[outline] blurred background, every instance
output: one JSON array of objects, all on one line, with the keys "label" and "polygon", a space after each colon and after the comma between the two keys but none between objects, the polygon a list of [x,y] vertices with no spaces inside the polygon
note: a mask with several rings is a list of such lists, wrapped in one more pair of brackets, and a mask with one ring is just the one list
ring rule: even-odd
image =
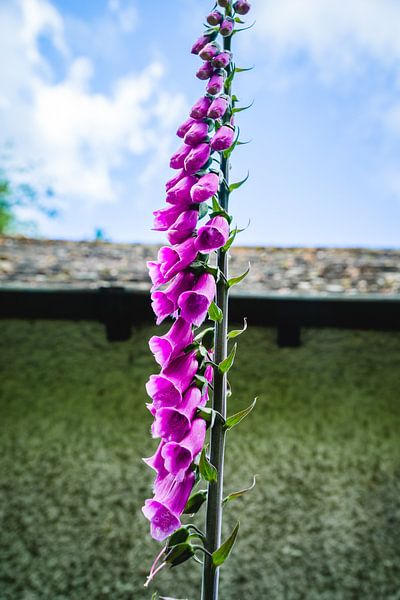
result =
[{"label": "blurred background", "polygon": [[[199,60],[189,52],[213,3],[206,0],[0,0],[0,425],[0,600],[150,599],[152,592],[192,600],[199,597],[199,567],[188,565],[162,573],[150,592],[142,586],[158,546],[151,539],[140,509],[150,490],[152,475],[139,459],[153,453],[144,383],[155,367],[146,342],[155,331],[149,309],[145,261],[154,257],[164,237],[152,231],[152,212],[164,204],[164,182],[170,177],[169,156],[181,144],[174,132],[205,88],[194,76]],[[232,297],[232,319],[248,316],[249,328],[241,340],[233,378],[232,412],[259,396],[258,412],[228,437],[227,492],[246,487],[258,473],[257,486],[248,496],[226,508],[226,532],[239,517],[242,525],[237,549],[222,573],[222,598],[287,600],[400,599],[400,494],[400,176],[400,3],[390,0],[286,0],[254,0],[247,21],[255,26],[233,38],[237,66],[255,68],[234,78],[234,90],[242,105],[255,104],[237,117],[244,144],[234,152],[232,179],[242,179],[250,171],[249,181],[232,195],[231,211],[242,232],[232,253],[231,272],[239,275],[251,261],[253,271]]]}]

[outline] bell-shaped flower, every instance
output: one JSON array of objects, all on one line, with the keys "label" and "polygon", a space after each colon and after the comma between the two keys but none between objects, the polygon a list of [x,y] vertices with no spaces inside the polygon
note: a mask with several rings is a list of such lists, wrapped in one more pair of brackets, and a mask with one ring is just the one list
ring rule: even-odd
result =
[{"label": "bell-shaped flower", "polygon": [[237,14],[242,15],[246,15],[249,11],[251,7],[250,3],[246,0],[237,0],[234,4],[234,8]]},{"label": "bell-shaped flower", "polygon": [[222,22],[220,26],[219,33],[224,37],[230,36],[232,32],[234,27],[234,22],[232,18],[226,17]]},{"label": "bell-shaped flower", "polygon": [[191,147],[184,143],[172,156],[170,160],[170,167],[174,169],[179,169],[183,168],[184,164],[184,160],[189,152],[190,152]]},{"label": "bell-shaped flower", "polygon": [[149,347],[159,365],[163,368],[181,353],[187,346],[193,342],[193,332],[191,324],[186,321],[182,318],[178,318],[173,324],[168,333],[162,336],[152,336],[149,341]]},{"label": "bell-shaped flower", "polygon": [[182,213],[184,209],[180,206],[171,206],[161,209],[159,209],[153,212],[154,217],[153,226],[153,230],[160,231],[166,231],[175,223],[178,218]]},{"label": "bell-shaped flower", "polygon": [[222,118],[225,114],[229,104],[229,99],[225,96],[220,96],[215,98],[208,109],[207,116],[214,119],[218,119]]},{"label": "bell-shaped flower", "polygon": [[221,48],[218,43],[214,42],[211,42],[205,46],[199,53],[200,58],[205,61],[209,61],[213,59],[215,56],[221,52]]},{"label": "bell-shaped flower", "polygon": [[210,36],[206,35],[202,35],[201,37],[196,40],[191,49],[191,53],[194,54],[198,54],[202,48],[208,44],[212,39]]},{"label": "bell-shaped flower", "polygon": [[207,61],[202,64],[199,68],[196,73],[196,77],[201,80],[205,80],[210,79],[214,72],[214,68],[212,67],[211,62]]},{"label": "bell-shaped flower", "polygon": [[196,184],[191,188],[191,197],[194,202],[199,203],[207,200],[217,193],[219,186],[219,177],[215,172],[210,172],[200,177]]},{"label": "bell-shaped flower", "polygon": [[207,92],[212,95],[217,95],[221,93],[223,91],[225,78],[223,72],[217,72],[212,75],[207,84],[206,89]]},{"label": "bell-shaped flower", "polygon": [[161,264],[157,261],[148,261],[147,266],[149,273],[150,278],[152,282],[152,288],[158,287],[168,282],[168,278],[167,280],[161,271]]},{"label": "bell-shaped flower", "polygon": [[162,449],[166,442],[161,441],[154,455],[150,457],[141,459],[146,464],[156,472],[159,479],[162,479],[167,476],[169,471],[167,471],[164,465],[164,459],[162,455]]},{"label": "bell-shaped flower", "polygon": [[180,356],[172,361],[163,369],[159,375],[151,375],[146,385],[146,390],[149,396],[152,398],[154,407],[157,411],[164,407],[175,407],[181,402],[183,393],[189,386],[193,378],[197,371],[198,364],[194,351],[193,352]]},{"label": "bell-shaped flower", "polygon": [[223,20],[223,16],[218,10],[214,10],[207,16],[206,20],[209,25],[214,26],[219,25]]},{"label": "bell-shaped flower", "polygon": [[172,187],[167,191],[166,197],[166,201],[171,204],[191,204],[191,199],[190,192],[191,188],[198,180],[193,176],[185,175]]},{"label": "bell-shaped flower", "polygon": [[190,209],[192,210],[187,210],[181,213],[176,220],[167,231],[167,238],[170,243],[175,245],[183,242],[192,236],[196,228],[198,220],[198,210],[194,210]]},{"label": "bell-shaped flower", "polygon": [[189,129],[185,135],[184,139],[184,143],[192,147],[197,145],[202,142],[206,140],[208,136],[208,123],[204,121],[196,121]]},{"label": "bell-shaped flower", "polygon": [[204,405],[204,398],[198,388],[193,386],[188,389],[184,395],[181,403],[174,407],[162,407],[156,410],[155,419],[152,428],[152,433],[154,437],[159,437],[166,441],[180,442],[187,434],[190,430],[191,424],[198,408]]},{"label": "bell-shaped flower", "polygon": [[216,216],[208,221],[206,224],[199,229],[195,244],[199,252],[209,253],[220,248],[225,245],[229,237],[229,225],[227,220],[221,216]]},{"label": "bell-shaped flower", "polygon": [[181,317],[190,323],[194,324],[196,327],[200,326],[206,317],[208,309],[215,296],[216,290],[216,286],[214,276],[208,273],[203,273],[198,279],[192,289],[181,294],[178,301],[178,305],[181,310]]},{"label": "bell-shaped flower", "polygon": [[195,119],[202,119],[207,116],[207,112],[210,106],[212,99],[208,96],[202,96],[193,106],[191,110],[190,115],[192,122],[190,126],[186,129],[185,134],[191,125],[193,125]]},{"label": "bell-shaped flower", "polygon": [[193,472],[188,472],[182,481],[178,482],[174,476],[166,477],[162,480],[164,485],[156,492],[154,499],[146,500],[142,511],[145,517],[150,521],[151,529],[151,536],[158,541],[162,541],[171,535],[173,532],[181,527],[181,522],[179,518],[183,511],[194,485],[195,477]]},{"label": "bell-shaped flower", "polygon": [[178,308],[178,300],[181,294],[191,288],[195,279],[195,275],[190,272],[183,271],[176,275],[176,276],[165,290],[161,290],[153,291],[151,295],[153,312],[156,314],[157,320],[156,322],[158,326],[165,318],[174,314]]},{"label": "bell-shaped flower", "polygon": [[[211,150],[209,143],[201,143],[194,147],[193,147],[191,151],[187,156],[184,163],[184,167],[185,171],[189,174],[193,174],[200,170],[207,162],[210,158]],[[197,178],[196,181],[197,184]]]},{"label": "bell-shaped flower", "polygon": [[185,134],[193,123],[195,122],[195,117],[191,116],[184,121],[178,128],[176,133],[178,137],[183,138]]},{"label": "bell-shaped flower", "polygon": [[177,174],[166,182],[165,187],[166,191],[167,191],[177,183],[180,179],[186,175],[186,172],[182,168]]},{"label": "bell-shaped flower", "polygon": [[206,433],[206,423],[202,418],[197,418],[192,422],[190,430],[180,443],[174,442],[169,442],[163,445],[161,452],[164,462],[163,467],[169,472],[176,477],[177,481],[182,481],[187,471],[203,447]]},{"label": "bell-shaped flower", "polygon": [[189,239],[179,244],[177,244],[171,247],[166,246],[161,247],[158,253],[158,261],[160,265],[160,271],[166,282],[170,281],[170,279],[179,272],[185,269],[194,261],[197,255],[197,251],[195,247],[195,238],[189,238]]},{"label": "bell-shaped flower", "polygon": [[218,151],[222,151],[230,147],[233,143],[235,135],[235,129],[228,125],[224,125],[220,127],[213,137],[211,141],[211,146],[213,150]]}]

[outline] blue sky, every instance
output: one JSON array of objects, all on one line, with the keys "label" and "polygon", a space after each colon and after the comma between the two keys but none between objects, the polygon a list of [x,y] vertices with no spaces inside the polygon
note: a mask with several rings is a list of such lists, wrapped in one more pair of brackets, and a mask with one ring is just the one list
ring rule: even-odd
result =
[{"label": "blue sky", "polygon": [[[15,178],[23,167],[26,178],[40,190],[51,184],[60,216],[53,220],[26,208],[19,216],[38,220],[40,234],[54,238],[91,239],[98,227],[113,241],[158,242],[164,238],[151,231],[152,211],[164,204],[164,181],[172,175],[167,162],[180,141],[173,133],[205,86],[193,76],[200,60],[189,53],[191,44],[201,31],[203,19],[213,4],[207,0],[181,0],[142,2],[135,0],[0,0],[0,52],[8,58],[0,66],[0,143],[13,145],[13,162],[7,166]],[[400,35],[400,3],[396,0],[348,0],[345,8],[336,0],[255,0],[248,20],[256,19],[256,27],[235,37],[235,55],[238,66],[257,66],[252,72],[236,76],[235,91],[245,105],[255,99],[253,109],[240,114],[238,120],[243,138],[253,142],[237,149],[233,161],[233,178],[240,179],[250,170],[249,182],[232,195],[231,210],[238,225],[251,224],[241,235],[241,244],[283,245],[400,247]]]}]

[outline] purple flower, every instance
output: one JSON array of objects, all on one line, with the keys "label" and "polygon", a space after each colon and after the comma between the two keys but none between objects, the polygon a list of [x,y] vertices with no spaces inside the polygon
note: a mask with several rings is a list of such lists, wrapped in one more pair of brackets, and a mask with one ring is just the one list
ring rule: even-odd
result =
[{"label": "purple flower", "polygon": [[173,407],[162,407],[156,410],[154,422],[152,426],[152,433],[154,437],[160,437],[162,440],[170,442],[170,441],[179,442],[185,437],[190,430],[191,424],[198,408],[204,405],[205,399],[198,388],[193,386],[188,389],[184,394],[181,403]]},{"label": "purple flower", "polygon": [[181,294],[178,301],[178,305],[181,310],[181,317],[197,327],[200,326],[206,317],[208,309],[215,296],[216,290],[216,286],[214,276],[208,273],[206,273],[201,275],[192,289]]},{"label": "purple flower", "polygon": [[226,219],[221,216],[216,216],[207,222],[204,226],[199,229],[195,244],[198,251],[208,253],[224,246],[228,239],[229,235],[229,225]]},{"label": "purple flower", "polygon": [[167,191],[177,183],[180,179],[186,175],[185,171],[182,168],[177,174],[166,182],[165,187],[166,191]]},{"label": "purple flower", "polygon": [[178,137],[183,138],[188,130],[195,121],[195,117],[192,115],[184,121],[178,128],[176,134]]},{"label": "purple flower", "polygon": [[222,118],[226,112],[229,104],[229,99],[225,96],[220,96],[215,98],[211,104],[208,110],[207,116],[210,118],[217,119]]},{"label": "purple flower", "polygon": [[212,67],[211,62],[204,62],[199,68],[196,73],[196,77],[201,80],[205,80],[210,79],[214,72],[214,68]]},{"label": "purple flower", "polygon": [[149,346],[151,351],[154,355],[155,359],[158,363],[163,368],[173,359],[177,357],[184,349],[187,346],[193,342],[193,333],[191,325],[182,318],[178,318],[173,324],[168,333],[163,336],[152,336],[149,341]]},{"label": "purple flower", "polygon": [[218,5],[224,8],[228,8],[230,5],[230,1],[232,0],[217,0]]},{"label": "purple flower", "polygon": [[237,14],[244,15],[246,15],[249,11],[251,7],[250,3],[246,0],[237,0],[234,4],[234,8]]},{"label": "purple flower", "polygon": [[150,278],[152,282],[153,287],[157,287],[164,284],[168,281],[165,277],[161,272],[161,266],[159,262],[155,261],[148,261],[147,266],[149,273]]},{"label": "purple flower", "polygon": [[196,177],[189,175],[185,175],[172,187],[168,191],[166,197],[166,201],[171,204],[187,204],[191,202],[190,192],[191,188],[197,181]]},{"label": "purple flower", "polygon": [[190,152],[191,146],[189,146],[184,143],[172,156],[170,160],[170,167],[174,169],[179,169],[183,168],[184,162],[184,160],[189,152]]},{"label": "purple flower", "polygon": [[[202,96],[193,106],[190,113],[190,117],[192,117],[192,121],[191,125],[193,125],[193,119],[202,119],[207,116],[207,112],[211,104],[212,100],[209,96]],[[185,130],[185,134],[189,128]]]},{"label": "purple flower", "polygon": [[142,511],[145,517],[150,521],[151,527],[151,536],[158,541],[162,541],[165,539],[181,526],[179,517],[183,511],[194,484],[195,477],[193,472],[188,472],[183,480],[178,482],[174,476],[168,476],[163,479],[164,484],[155,495],[154,499],[146,500]]},{"label": "purple flower", "polygon": [[171,227],[177,219],[182,212],[182,207],[178,206],[172,206],[168,207],[154,211],[153,214],[154,216],[153,229],[157,231],[165,231]]},{"label": "purple flower", "polygon": [[215,10],[208,15],[206,19],[208,24],[212,25],[210,26],[215,26],[220,24],[221,23],[223,19],[223,15],[217,10]]},{"label": "purple flower", "polygon": [[151,375],[146,385],[146,391],[153,401],[154,408],[157,410],[164,407],[176,406],[181,402],[182,394],[189,386],[193,378],[197,371],[198,365],[194,351],[175,359],[166,366],[159,375]]},{"label": "purple flower", "polygon": [[199,52],[199,55],[202,60],[209,61],[215,57],[215,56],[221,52],[221,49],[218,43],[214,42],[212,42],[208,44]]},{"label": "purple flower", "polygon": [[158,477],[163,478],[167,476],[168,472],[165,468],[164,463],[164,459],[162,455],[162,449],[166,442],[161,441],[154,455],[150,457],[142,459],[149,467],[156,471]]},{"label": "purple flower", "polygon": [[192,149],[185,159],[184,166],[185,171],[189,174],[195,173],[205,165],[210,157],[211,149],[208,143],[201,143]]},{"label": "purple flower", "polygon": [[171,227],[167,230],[167,238],[170,244],[177,244],[181,243],[191,236],[195,230],[197,225],[198,219],[198,210],[186,210],[180,214],[176,220]]},{"label": "purple flower", "polygon": [[171,247],[167,246],[161,247],[158,253],[158,261],[160,265],[160,273],[165,279],[164,283],[168,282],[175,275],[179,272],[185,269],[193,262],[196,257],[197,253],[195,246],[195,238],[189,238],[189,239],[179,244],[177,244]]},{"label": "purple flower", "polygon": [[204,121],[196,121],[189,129],[185,135],[184,139],[184,143],[190,146],[195,146],[207,139],[208,135],[208,124]]},{"label": "purple flower", "polygon": [[234,23],[233,19],[228,17],[224,19],[220,26],[220,28],[219,32],[223,37],[227,37],[228,36],[232,33],[234,25]]},{"label": "purple flower", "polygon": [[193,201],[199,203],[207,200],[217,193],[219,186],[219,177],[215,172],[211,172],[202,176],[198,181],[191,189],[191,197]]},{"label": "purple flower", "polygon": [[206,433],[206,422],[202,419],[197,419],[193,420],[190,430],[180,443],[174,442],[169,442],[163,445],[161,452],[164,462],[164,468],[169,472],[176,477],[177,481],[182,481],[186,472],[203,447]]},{"label": "purple flower", "polygon": [[193,45],[191,49],[191,53],[194,54],[198,54],[202,48],[206,45],[211,41],[211,37],[206,35],[204,35],[199,38],[196,41]]},{"label": "purple flower", "polygon": [[156,314],[157,320],[156,322],[158,326],[165,318],[174,314],[178,308],[178,300],[181,294],[191,288],[195,279],[194,273],[183,271],[177,275],[165,290],[161,290],[153,291],[151,295],[153,312]]},{"label": "purple flower", "polygon": [[225,80],[223,73],[215,73],[210,79],[207,85],[206,89],[208,93],[212,95],[216,95],[221,93],[224,87],[224,78]]},{"label": "purple flower", "polygon": [[226,68],[230,63],[232,54],[228,51],[224,51],[214,57],[211,62],[213,67],[218,69],[222,68]]},{"label": "purple flower", "polygon": [[220,127],[213,137],[211,141],[211,146],[213,150],[218,151],[222,151],[230,147],[233,143],[235,135],[235,129],[228,125],[224,125]]}]

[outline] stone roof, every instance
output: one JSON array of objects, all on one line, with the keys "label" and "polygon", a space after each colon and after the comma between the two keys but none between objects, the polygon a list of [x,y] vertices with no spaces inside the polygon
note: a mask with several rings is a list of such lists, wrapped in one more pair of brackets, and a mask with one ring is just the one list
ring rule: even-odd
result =
[{"label": "stone roof", "polygon": [[[400,250],[313,248],[241,247],[231,248],[230,271],[233,276],[245,271],[250,261],[251,267],[250,275],[234,290],[240,293],[260,293],[318,295],[337,294],[345,295],[368,294],[393,295],[400,294]],[[142,244],[120,244],[104,242],[77,242],[57,240],[32,239],[5,236],[0,238],[0,287],[53,288],[95,288],[107,286],[120,286],[130,289],[149,289],[150,285],[146,268],[146,261],[156,258],[157,246]]]}]

